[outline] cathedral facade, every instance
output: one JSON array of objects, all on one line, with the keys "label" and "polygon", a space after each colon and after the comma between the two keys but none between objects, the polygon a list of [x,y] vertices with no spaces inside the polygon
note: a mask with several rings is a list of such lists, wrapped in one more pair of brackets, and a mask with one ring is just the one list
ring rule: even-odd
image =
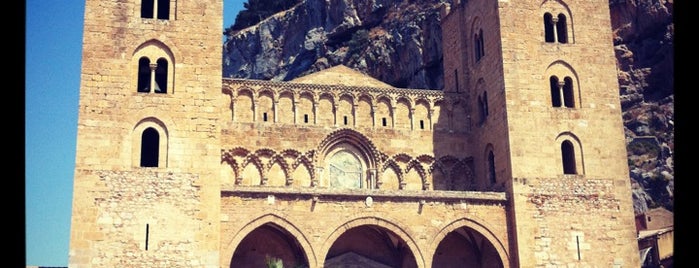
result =
[{"label": "cathedral facade", "polygon": [[69,267],[265,267],[273,263],[296,267],[640,267],[607,0],[577,1],[472,0],[443,5],[442,17],[445,89],[437,90],[395,88],[342,65],[284,82],[222,78],[223,1],[139,0],[109,1],[86,0],[75,175],[69,260]]}]

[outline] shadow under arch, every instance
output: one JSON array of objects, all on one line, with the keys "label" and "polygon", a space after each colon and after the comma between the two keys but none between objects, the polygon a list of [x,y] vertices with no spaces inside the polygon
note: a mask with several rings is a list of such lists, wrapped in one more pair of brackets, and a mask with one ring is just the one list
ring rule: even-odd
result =
[{"label": "shadow under arch", "polygon": [[[317,259],[314,251],[305,234],[293,224],[284,218],[274,214],[265,214],[249,222],[235,234],[231,237],[229,241],[225,246],[222,251],[221,267],[237,267],[232,265],[236,263],[234,260],[236,253],[244,240],[255,231],[261,228],[275,228],[283,234],[285,238],[292,240],[287,242],[294,242],[303,255],[304,260],[308,267],[317,267]],[[264,263],[264,258],[261,262]]]},{"label": "shadow under arch", "polygon": [[331,250],[343,235],[353,230],[358,230],[358,228],[371,228],[380,227],[380,229],[384,230],[395,236],[393,237],[401,240],[397,242],[403,242],[409,251],[413,258],[414,266],[402,266],[405,267],[426,267],[424,257],[420,249],[410,234],[398,225],[388,220],[374,216],[361,216],[361,217],[350,220],[341,225],[336,227],[325,240],[319,252],[324,257],[323,264],[327,261],[328,254],[330,254]]},{"label": "shadow under arch", "polygon": [[[430,244],[430,248],[433,252],[434,255],[438,254],[437,250],[438,250],[441,243],[452,233],[467,229],[474,231],[492,246],[499,260],[500,264],[490,265],[484,265],[480,267],[494,267],[509,268],[510,258],[504,245],[487,227],[471,219],[462,218],[448,224],[437,233]],[[435,257],[432,257],[432,267],[435,267]]]}]

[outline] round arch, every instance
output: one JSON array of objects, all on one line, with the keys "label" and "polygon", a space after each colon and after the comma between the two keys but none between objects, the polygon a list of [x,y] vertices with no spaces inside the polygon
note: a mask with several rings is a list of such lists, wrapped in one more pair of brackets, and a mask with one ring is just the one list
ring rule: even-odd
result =
[{"label": "round arch", "polygon": [[148,129],[153,129],[159,135],[158,148],[157,146],[158,154],[157,167],[168,167],[168,154],[169,138],[170,134],[164,122],[155,117],[145,117],[135,124],[132,129],[130,137],[131,137],[131,167],[140,167],[142,154],[142,134]]},{"label": "round arch", "polygon": [[323,264],[325,261],[325,257],[338,239],[343,234],[347,231],[356,227],[369,226],[381,227],[395,235],[404,242],[412,254],[418,267],[425,267],[425,260],[421,250],[410,234],[396,224],[389,220],[369,215],[365,215],[352,219],[337,227],[333,230],[323,243],[319,251],[319,256],[323,256]]},{"label": "round arch", "polygon": [[324,170],[318,179],[320,186],[325,186],[329,185],[330,164],[345,165],[352,169],[350,172],[361,172],[360,177],[361,181],[359,186],[362,188],[374,188],[376,180],[375,170],[377,169],[379,152],[369,139],[357,131],[350,129],[340,129],[330,134],[319,144],[314,161],[316,167],[322,167]]}]

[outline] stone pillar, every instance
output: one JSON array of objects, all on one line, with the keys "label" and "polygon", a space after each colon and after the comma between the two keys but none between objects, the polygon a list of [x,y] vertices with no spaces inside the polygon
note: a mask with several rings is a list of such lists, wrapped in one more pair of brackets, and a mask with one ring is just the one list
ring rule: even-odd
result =
[{"label": "stone pillar", "polygon": [[155,79],[155,72],[157,68],[157,63],[152,63],[149,65],[150,69],[150,84],[149,93],[153,93],[156,84]]},{"label": "stone pillar", "polygon": [[413,107],[409,109],[410,128],[412,130],[414,130],[415,129],[414,124],[414,118],[415,108]]},{"label": "stone pillar", "polygon": [[298,101],[294,101],[293,104],[293,123],[296,124],[297,124],[297,108],[299,104],[299,102]]},{"label": "stone pillar", "polygon": [[372,128],[375,128],[376,126],[376,106],[374,105],[372,105],[371,108],[372,125]]},{"label": "stone pillar", "polygon": [[323,168],[321,167],[316,167],[315,169],[315,173],[311,181],[311,187],[318,187],[319,185],[320,178],[319,178],[323,173]]},{"label": "stone pillar", "polygon": [[563,87],[565,86],[565,81],[558,81],[558,88],[560,101],[561,107],[566,107],[565,102]]}]

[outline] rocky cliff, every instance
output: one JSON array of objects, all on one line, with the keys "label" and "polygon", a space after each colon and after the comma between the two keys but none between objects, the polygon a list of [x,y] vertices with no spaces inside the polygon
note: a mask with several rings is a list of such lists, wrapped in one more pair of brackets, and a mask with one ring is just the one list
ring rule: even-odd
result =
[{"label": "rocky cliff", "polygon": [[[223,68],[225,77],[286,81],[340,64],[355,68],[395,87],[434,89],[443,89],[443,77],[440,18],[440,5],[453,2],[445,0],[305,0],[287,10],[278,13],[251,27],[228,33],[224,42]],[[674,139],[673,18],[672,13],[673,1],[649,0],[610,0],[614,44],[618,63],[618,74],[629,156],[630,177],[634,190],[634,207],[638,213],[651,207],[662,206],[673,209],[674,174],[673,155]]]}]

